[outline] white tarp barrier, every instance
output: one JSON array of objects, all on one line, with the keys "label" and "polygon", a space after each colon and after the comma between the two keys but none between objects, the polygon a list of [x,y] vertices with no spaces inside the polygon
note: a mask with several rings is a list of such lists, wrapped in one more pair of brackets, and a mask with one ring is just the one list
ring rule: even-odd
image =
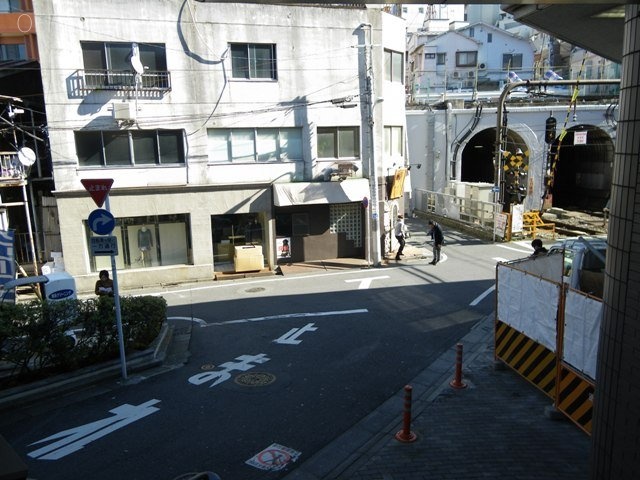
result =
[{"label": "white tarp barrier", "polygon": [[498,265],[497,285],[498,319],[505,323],[554,352],[556,351],[556,320],[560,290],[559,285],[504,265]]},{"label": "white tarp barrier", "polygon": [[603,303],[596,299],[584,295],[576,291],[569,289],[566,296],[563,357],[564,361],[594,380],[596,375],[597,351],[598,347],[600,326],[603,313]]}]

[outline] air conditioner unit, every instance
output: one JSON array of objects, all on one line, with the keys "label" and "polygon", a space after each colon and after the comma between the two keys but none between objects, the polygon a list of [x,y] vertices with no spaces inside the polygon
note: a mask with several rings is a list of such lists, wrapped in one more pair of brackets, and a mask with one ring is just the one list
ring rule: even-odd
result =
[{"label": "air conditioner unit", "polygon": [[486,64],[484,63],[480,63],[478,66],[479,69],[482,70],[486,69]]},{"label": "air conditioner unit", "polygon": [[457,78],[459,77],[459,73],[458,71],[454,71],[452,75],[454,77],[452,78]]},{"label": "air conditioner unit", "polygon": [[112,111],[114,120],[119,121],[124,121],[128,122],[136,120],[136,114],[135,105],[129,102],[125,102],[123,103],[113,103]]},{"label": "air conditioner unit", "polygon": [[475,72],[473,71],[469,71],[468,73],[468,77],[470,78],[474,78],[475,74]]}]

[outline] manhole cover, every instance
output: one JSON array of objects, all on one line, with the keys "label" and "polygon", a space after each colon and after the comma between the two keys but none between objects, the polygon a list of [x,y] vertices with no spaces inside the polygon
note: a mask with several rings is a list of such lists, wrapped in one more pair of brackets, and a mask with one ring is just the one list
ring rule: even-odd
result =
[{"label": "manhole cover", "polygon": [[244,290],[248,293],[256,293],[264,291],[266,289],[263,287],[255,287]]},{"label": "manhole cover", "polygon": [[276,376],[272,374],[264,372],[248,372],[236,376],[234,380],[236,384],[243,386],[255,387],[268,385],[274,382],[276,378]]},{"label": "manhole cover", "polygon": [[212,370],[216,368],[217,367],[213,364],[205,364],[200,367],[203,371]]}]

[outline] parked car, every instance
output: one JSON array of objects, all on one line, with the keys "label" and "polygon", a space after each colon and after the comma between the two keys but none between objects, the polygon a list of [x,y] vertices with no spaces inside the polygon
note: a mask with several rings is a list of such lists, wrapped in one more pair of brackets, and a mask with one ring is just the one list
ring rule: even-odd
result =
[{"label": "parked car", "polygon": [[601,298],[603,294],[604,274],[607,246],[606,236],[583,237],[582,236],[559,240],[549,248],[549,253],[563,252],[564,259],[563,279],[570,287]]}]

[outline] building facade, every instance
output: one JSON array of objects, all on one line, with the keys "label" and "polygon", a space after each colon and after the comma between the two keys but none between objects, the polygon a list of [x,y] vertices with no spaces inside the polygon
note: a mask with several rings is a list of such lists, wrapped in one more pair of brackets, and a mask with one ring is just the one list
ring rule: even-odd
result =
[{"label": "building facade", "polygon": [[90,246],[93,233],[87,219],[96,207],[80,182],[87,179],[113,179],[108,206],[117,223],[112,234],[118,241],[117,267],[121,286],[132,287],[155,283],[212,279],[215,272],[236,271],[236,247],[251,247],[262,254],[262,267],[272,269],[280,263],[341,257],[380,258],[381,246],[371,239],[384,229],[384,211],[391,211],[386,193],[386,178],[405,166],[404,53],[404,21],[377,8],[353,7],[338,8],[172,0],[159,2],[34,1],[34,9],[40,50],[47,49],[41,64],[61,238],[65,268],[76,280],[79,291],[92,289],[98,270],[109,266],[109,257],[93,255]]}]

